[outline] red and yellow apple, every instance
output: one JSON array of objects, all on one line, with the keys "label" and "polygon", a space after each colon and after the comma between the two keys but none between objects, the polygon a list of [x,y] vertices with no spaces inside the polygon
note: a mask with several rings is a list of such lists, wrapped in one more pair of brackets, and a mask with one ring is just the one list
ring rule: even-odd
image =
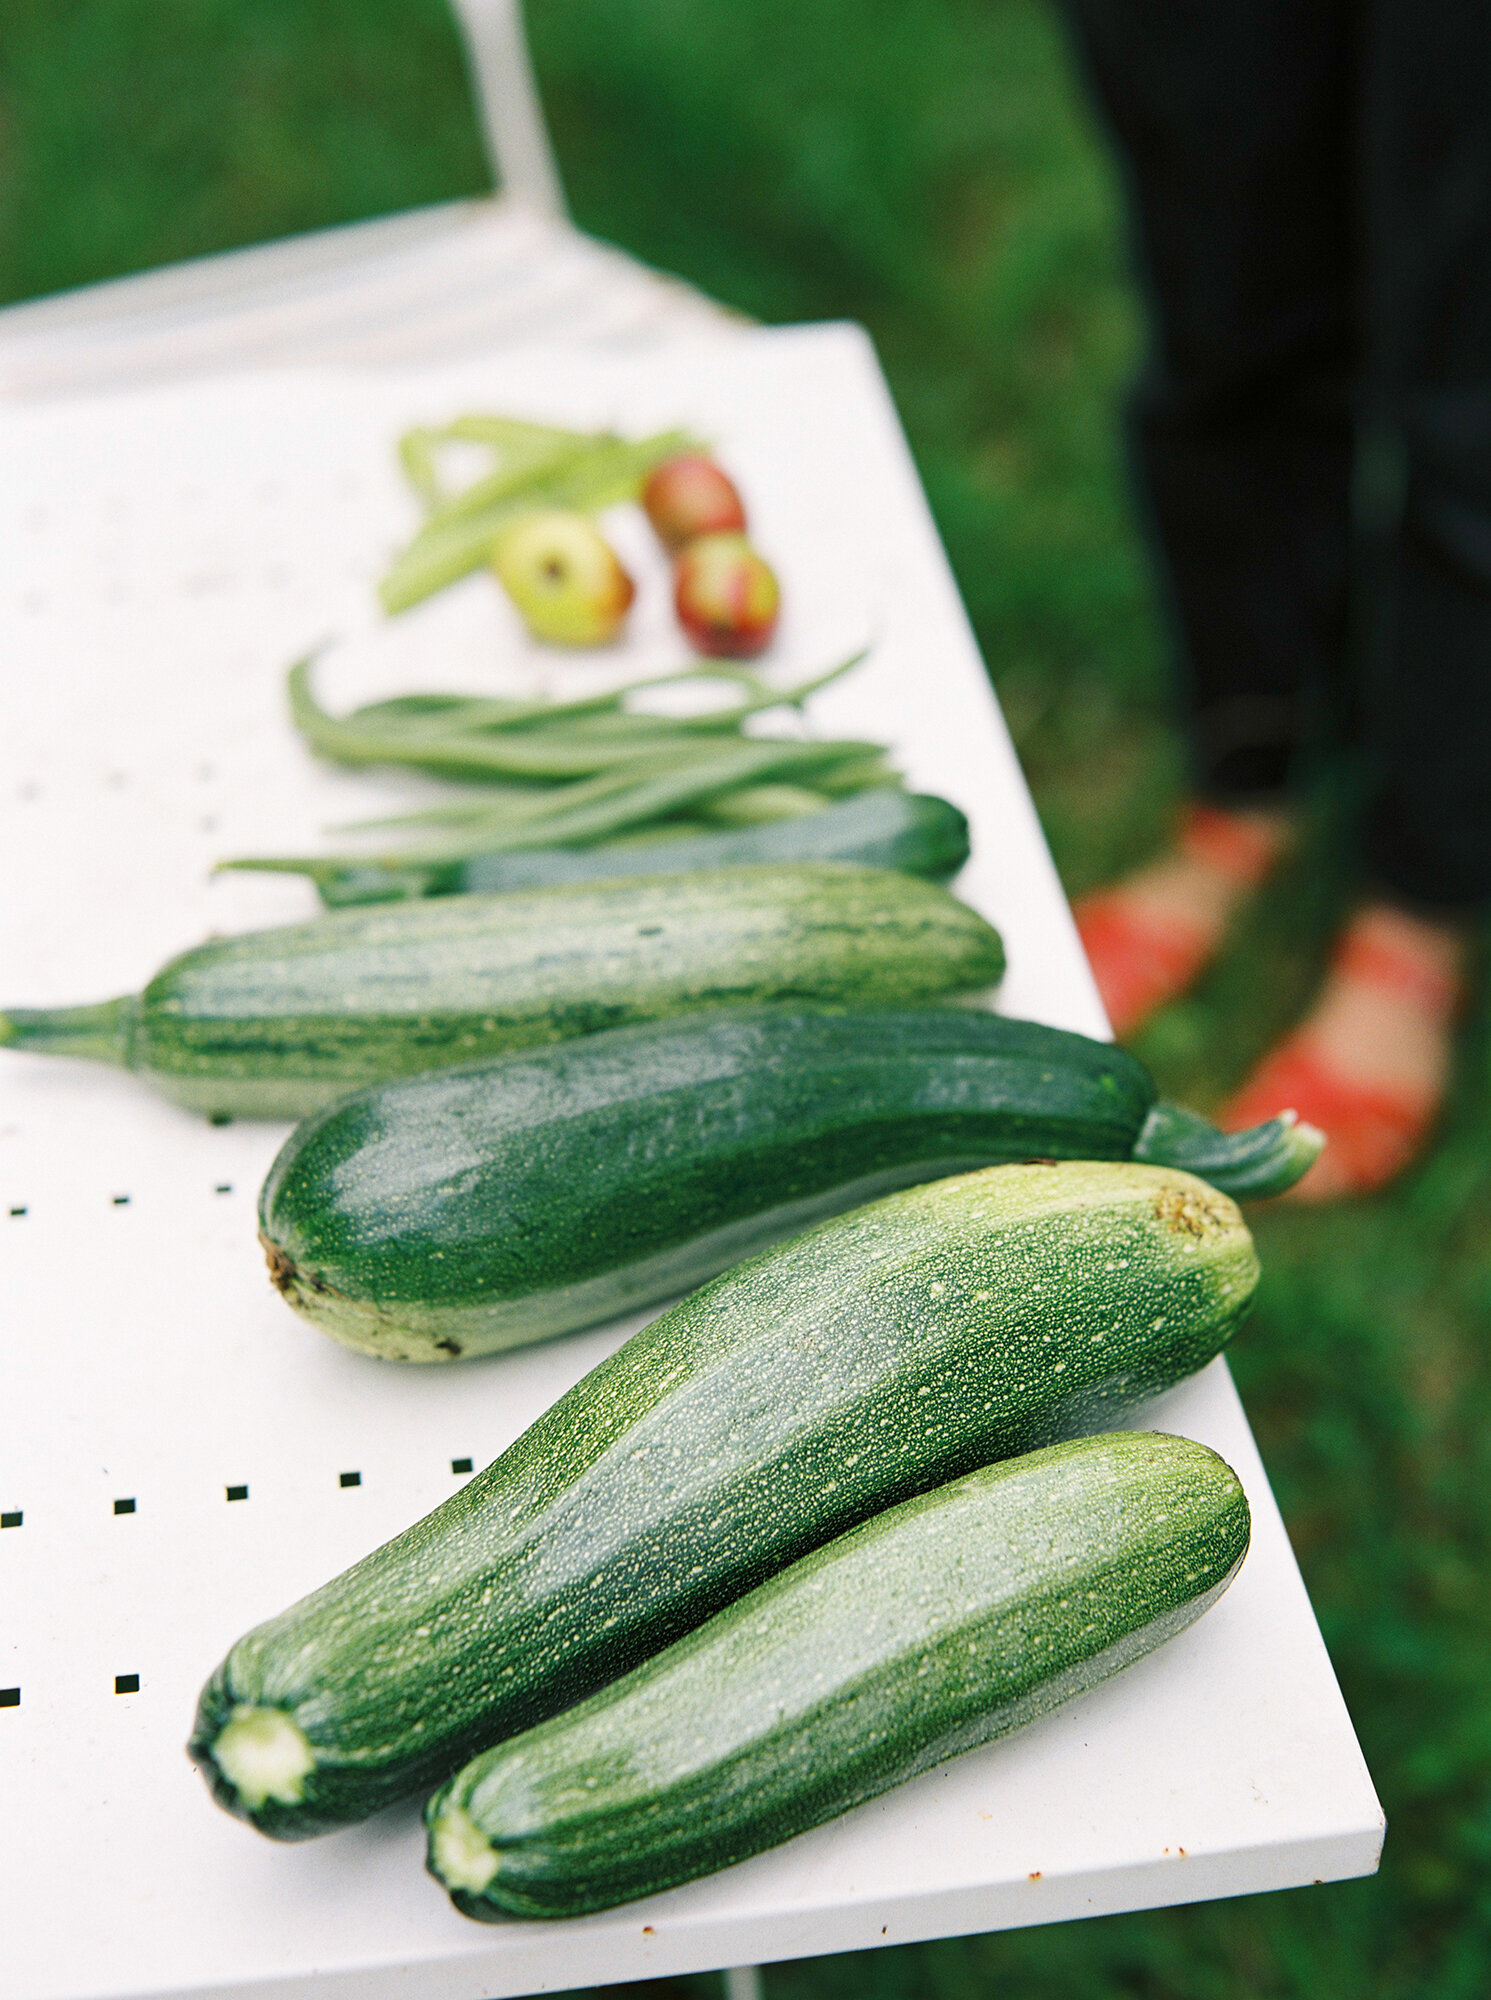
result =
[{"label": "red and yellow apple", "polygon": [[635,594],[634,583],[588,514],[553,508],[523,517],[501,536],[491,561],[496,574],[534,637],[557,644],[581,646],[604,644],[617,637]]},{"label": "red and yellow apple", "polygon": [[779,611],[779,588],[773,571],[741,533],[716,533],[698,537],[687,544],[676,559],[674,571],[675,611],[686,633],[701,653],[711,656],[748,657],[760,652],[772,637]]},{"label": "red and yellow apple", "polygon": [[746,519],[740,496],[732,481],[714,461],[701,454],[683,454],[654,468],[642,490],[642,504],[654,529],[667,548],[674,553],[699,536],[718,533],[745,533]]}]

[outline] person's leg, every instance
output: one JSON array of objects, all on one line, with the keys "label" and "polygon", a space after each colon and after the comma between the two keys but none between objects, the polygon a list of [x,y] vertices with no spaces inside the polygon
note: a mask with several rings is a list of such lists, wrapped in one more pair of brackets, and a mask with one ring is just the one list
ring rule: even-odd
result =
[{"label": "person's leg", "polygon": [[1402,466],[1398,506],[1379,531],[1377,624],[1366,667],[1360,720],[1372,785],[1366,832],[1366,858],[1372,878],[1386,893],[1432,909],[1472,910],[1491,899],[1491,15],[1468,0],[1374,0],[1365,103],[1368,382],[1374,417]]},{"label": "person's leg", "polygon": [[1367,372],[1377,452],[1400,469],[1396,502],[1369,526],[1372,557],[1365,570],[1373,619],[1361,667],[1358,726],[1370,784],[1365,829],[1366,898],[1344,935],[1315,1009],[1227,1107],[1227,1122],[1249,1124],[1289,1103],[1330,1133],[1332,1143],[1299,1192],[1318,1197],[1379,1187],[1413,1159],[1430,1131],[1450,1077],[1452,1025],[1464,972],[1467,922],[1491,897],[1491,62],[1491,31],[1482,9],[1454,0],[1373,0],[1363,103]]},{"label": "person's leg", "polygon": [[1341,0],[1067,0],[1080,49],[1118,148],[1152,320],[1151,356],[1132,401],[1131,428],[1136,476],[1171,614],[1198,804],[1185,813],[1170,851],[1119,885],[1078,904],[1078,922],[1115,1029],[1124,1033],[1191,981],[1215,951],[1236,906],[1287,844],[1286,790],[1300,737],[1340,672],[1346,628],[1357,246],[1351,220],[1355,54],[1351,8]]},{"label": "person's leg", "polygon": [[1130,411],[1136,474],[1172,612],[1199,792],[1219,804],[1277,801],[1320,683],[1339,676],[1345,642],[1359,281],[1354,188],[1357,7],[1348,0],[1066,0],[1083,58],[1117,144],[1151,319],[1150,354]]}]

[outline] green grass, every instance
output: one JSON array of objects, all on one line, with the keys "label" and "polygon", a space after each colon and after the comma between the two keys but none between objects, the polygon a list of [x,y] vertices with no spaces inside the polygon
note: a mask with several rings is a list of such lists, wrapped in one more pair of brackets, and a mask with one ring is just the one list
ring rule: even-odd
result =
[{"label": "green grass", "polygon": [[466,111],[460,49],[442,0],[92,0],[0,0],[0,299],[23,297],[290,232],[476,192],[487,182],[478,135]]},{"label": "green grass", "polygon": [[[1030,0],[529,0],[534,40],[575,211],[581,222],[766,319],[851,313],[872,327],[1066,880],[1080,888],[1140,855],[1158,838],[1177,788],[1178,758],[1164,715],[1164,653],[1123,494],[1112,412],[1138,340],[1108,170],[1077,100],[1052,15]],[[1330,1212],[1259,1215],[1265,1285],[1235,1367],[1391,1825],[1383,1873],[1370,1882],[772,1968],[769,2000],[1306,2000],[1479,2000],[1491,1987],[1491,1142],[1491,1041],[1484,1007],[1467,1025],[1454,1108],[1434,1157],[1388,1197]],[[483,176],[454,39],[439,0],[0,0],[0,297],[19,297],[183,255],[472,191]],[[1152,1025],[1143,1050],[1170,1091],[1204,1103],[1225,1089],[1307,998],[1345,889],[1340,805],[1322,793],[1309,852],[1269,893],[1200,992]],[[718,1990],[693,1980],[625,1990],[643,2000]]]}]

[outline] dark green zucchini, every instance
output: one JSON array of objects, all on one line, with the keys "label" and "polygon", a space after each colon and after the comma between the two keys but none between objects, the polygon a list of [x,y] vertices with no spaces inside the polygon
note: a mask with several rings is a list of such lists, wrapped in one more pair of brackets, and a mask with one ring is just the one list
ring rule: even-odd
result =
[{"label": "dark green zucchini", "polygon": [[822,809],[726,832],[693,832],[662,838],[619,840],[585,848],[547,848],[500,852],[457,861],[379,865],[309,857],[302,861],[275,861],[274,868],[307,874],[329,907],[460,893],[489,893],[622,876],[688,873],[720,867],[803,861],[847,861],[945,880],[963,866],[970,852],[966,816],[944,799],[882,786],[830,804]]},{"label": "dark green zucchini", "polygon": [[1195,1119],[1181,1159],[1166,1160],[1164,1138],[1182,1144],[1171,1107],[1155,1122],[1154,1085],[1135,1058],[1110,1044],[969,1008],[827,1013],[781,1008],[707,1014],[609,1031],[583,1041],[380,1085],[302,1123],[276,1159],[260,1199],[261,1237],[275,1284],[298,1311],[345,1344],[392,1360],[440,1362],[541,1340],[679,1294],[774,1240],[888,1190],[985,1164],[1029,1158],[1128,1160],[1143,1138],[1150,1161],[1181,1165],[1240,1195],[1304,1171],[1318,1149],[1298,1126],[1227,1136]]},{"label": "dark green zucchini", "polygon": [[990,986],[1004,970],[1001,940],[984,920],[941,888],[909,875],[835,862],[728,869],[687,877],[626,879],[332,912],[310,923],[214,941],[172,960],[140,994],[96,1006],[0,1013],[0,1045],[107,1060],[144,1073],[176,1101],[211,1115],[299,1116],[373,1081],[712,1006],[791,1000],[894,1004]]},{"label": "dark green zucchini", "polygon": [[788,1563],[888,1506],[989,1462],[1089,1429],[1198,1368],[1222,1347],[1251,1301],[1258,1274],[1251,1239],[1233,1202],[1189,1175],[1138,1164],[1002,1166],[902,1191],[818,1227],[724,1274],[639,1332],[566,1394],[493,1464],[423,1521],[236,1644],[203,1691],[190,1750],[222,1803],[274,1836],[295,1839],[359,1817],[452,1773],[472,1753],[590,1694]]},{"label": "dark green zucchini", "polygon": [[428,1806],[429,1868],[468,1917],[572,1917],[655,1893],[742,1860],[1034,1719],[1120,1670],[1192,1623],[1226,1590],[1250,1543],[1249,1504],[1233,1471],[1201,1443],[1142,1431],[1081,1439],[996,1465],[894,1507],[803,1558],[585,1702],[477,1756]]}]

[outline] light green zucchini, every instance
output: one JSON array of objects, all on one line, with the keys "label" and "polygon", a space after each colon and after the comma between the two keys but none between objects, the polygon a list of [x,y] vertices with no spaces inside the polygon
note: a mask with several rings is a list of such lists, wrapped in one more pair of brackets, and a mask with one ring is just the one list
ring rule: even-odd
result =
[{"label": "light green zucchini", "polygon": [[139,995],[97,1005],[0,1014],[0,1045],[107,1060],[144,1074],[175,1101],[213,1116],[299,1117],[373,1081],[699,1009],[783,999],[890,1005],[987,987],[1001,977],[1004,951],[993,927],[938,886],[902,873],[828,862],[727,869],[680,879],[627,879],[331,912],[310,923],[213,941],[172,960]]},{"label": "light green zucchini", "polygon": [[1226,1341],[1250,1302],[1258,1274],[1251,1239],[1233,1202],[1189,1175],[1138,1164],[1002,1166],[905,1190],[824,1224],[720,1276],[638,1333],[565,1395],[492,1465],[423,1521],[235,1645],[202,1692],[191,1750],[223,1804],[274,1836],[293,1839],[348,1821],[447,1776],[475,1751],[590,1694],[788,1563],[888,1506],[989,1462],[1092,1428],[1204,1364]]},{"label": "light green zucchini", "polygon": [[1269,1192],[1301,1174],[1319,1151],[1319,1135],[1281,1120],[1249,1134],[1228,1134],[1155,1101],[1152,1081],[1134,1057],[1108,1043],[967,1008],[819,1012],[783,1007],[705,1013],[608,1031],[579,1041],[374,1086],[303,1122],[279,1153],[260,1197],[260,1231],[274,1283],[294,1307],[335,1339],[382,1358],[434,1362],[493,1352],[596,1323],[685,1291],[774,1240],[894,1188],[994,1162],[1033,1158],[1128,1159],[1142,1146],[1153,1163],[1182,1165],[1236,1195]]},{"label": "light green zucchini", "polygon": [[428,1806],[429,1867],[469,1917],[572,1917],[654,1893],[744,1859],[1047,1712],[1147,1653],[1198,1618],[1228,1586],[1249,1546],[1249,1505],[1234,1472],[1203,1444],[1140,1431],[1081,1439],[987,1468],[894,1507],[803,1558],[590,1699],[477,1756]]}]

